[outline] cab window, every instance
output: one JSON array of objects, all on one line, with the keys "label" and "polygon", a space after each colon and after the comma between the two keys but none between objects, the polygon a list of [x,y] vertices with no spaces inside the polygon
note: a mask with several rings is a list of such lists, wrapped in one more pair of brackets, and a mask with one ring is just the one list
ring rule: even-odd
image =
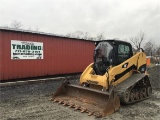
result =
[{"label": "cab window", "polygon": [[123,62],[129,58],[130,56],[130,49],[128,45],[120,44],[119,43],[118,50],[118,62],[119,64]]}]

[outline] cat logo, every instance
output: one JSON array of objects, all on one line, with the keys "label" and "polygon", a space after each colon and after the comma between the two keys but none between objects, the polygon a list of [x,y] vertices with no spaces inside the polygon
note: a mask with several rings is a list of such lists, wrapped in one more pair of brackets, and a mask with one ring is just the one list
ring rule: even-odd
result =
[{"label": "cat logo", "polygon": [[122,68],[127,68],[128,66],[128,62],[124,64],[123,63]]}]

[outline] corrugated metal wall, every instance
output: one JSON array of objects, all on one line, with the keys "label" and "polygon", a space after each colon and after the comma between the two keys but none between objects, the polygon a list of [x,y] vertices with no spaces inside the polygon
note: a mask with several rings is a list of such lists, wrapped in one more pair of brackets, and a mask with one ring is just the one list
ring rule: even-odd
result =
[{"label": "corrugated metal wall", "polygon": [[[0,80],[4,80],[21,78],[34,77],[50,75],[61,74],[63,74],[81,72],[93,61],[94,42],[82,40],[73,39],[60,37],[46,35],[30,33],[6,30],[0,30]],[[40,59],[36,60],[37,59],[29,60],[12,60],[11,57],[11,40],[29,41],[38,42],[43,42],[43,53],[44,59]]]}]

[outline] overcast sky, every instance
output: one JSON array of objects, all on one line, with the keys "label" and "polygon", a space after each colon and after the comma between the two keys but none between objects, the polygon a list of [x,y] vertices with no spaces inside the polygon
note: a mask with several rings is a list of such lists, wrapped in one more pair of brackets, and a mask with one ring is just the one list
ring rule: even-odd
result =
[{"label": "overcast sky", "polygon": [[10,26],[13,20],[20,21],[23,25],[23,29],[33,28],[33,29],[37,28],[41,31],[49,33],[61,34],[63,35],[77,31],[88,32],[91,36],[95,36],[100,33],[104,33],[107,38],[118,38],[124,40],[128,39],[137,35],[140,30],[146,33],[148,40],[152,40],[156,43],[158,42],[160,45],[160,0],[0,0],[0,26]]}]

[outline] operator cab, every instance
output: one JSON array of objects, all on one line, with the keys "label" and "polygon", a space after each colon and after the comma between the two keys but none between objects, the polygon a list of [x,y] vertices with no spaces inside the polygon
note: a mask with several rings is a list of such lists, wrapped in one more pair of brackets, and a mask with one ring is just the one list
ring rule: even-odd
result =
[{"label": "operator cab", "polygon": [[104,75],[106,72],[109,66],[111,65],[113,66],[121,64],[123,62],[133,56],[131,44],[127,42],[123,41],[115,40],[102,40],[104,41],[100,41],[96,42],[96,47],[94,53],[94,70],[97,75]]}]

